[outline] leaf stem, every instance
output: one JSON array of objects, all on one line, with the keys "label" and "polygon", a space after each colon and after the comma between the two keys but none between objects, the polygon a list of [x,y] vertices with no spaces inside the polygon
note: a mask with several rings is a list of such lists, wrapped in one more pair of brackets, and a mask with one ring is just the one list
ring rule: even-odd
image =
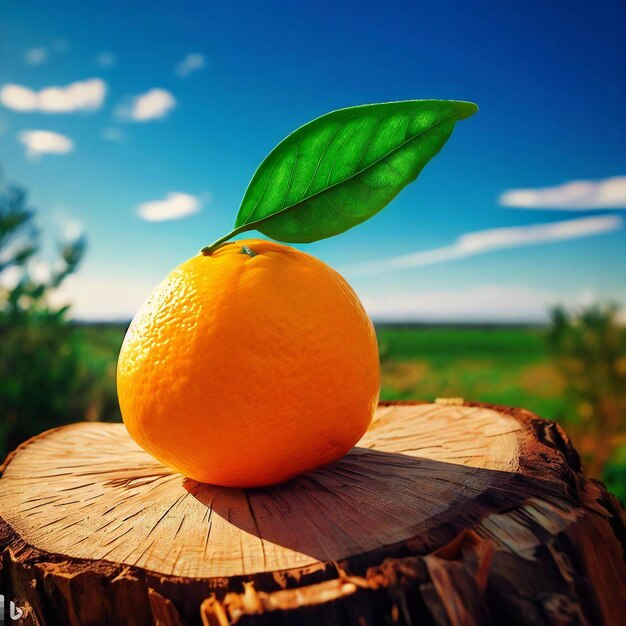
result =
[{"label": "leaf stem", "polygon": [[245,227],[236,228],[227,234],[217,240],[211,244],[201,249],[201,253],[206,256],[211,255],[216,249],[236,235],[248,229]]}]

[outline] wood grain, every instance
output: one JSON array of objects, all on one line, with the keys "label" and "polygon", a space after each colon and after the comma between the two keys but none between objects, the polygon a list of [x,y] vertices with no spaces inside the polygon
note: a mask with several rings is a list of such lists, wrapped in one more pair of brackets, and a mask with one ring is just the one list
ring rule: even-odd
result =
[{"label": "wood grain", "polygon": [[[279,617],[287,623],[409,623],[420,614],[436,624],[479,624],[518,601],[530,623],[621,623],[615,620],[626,602],[624,513],[602,487],[583,478],[575,451],[557,426],[518,409],[442,404],[381,405],[370,429],[355,449],[339,462],[283,485],[261,489],[226,489],[198,483],[171,472],[138,448],[120,424],[82,423],[47,432],[23,445],[6,462],[0,484],[0,547],[5,546],[0,581],[9,597],[17,597],[40,623],[97,623],[220,624],[272,623]],[[61,621],[45,622],[51,597],[63,597],[65,616]],[[100,587],[109,589],[96,603],[86,599]],[[575,618],[559,622],[555,616],[571,613]],[[335,622],[314,621],[327,612]]]}]

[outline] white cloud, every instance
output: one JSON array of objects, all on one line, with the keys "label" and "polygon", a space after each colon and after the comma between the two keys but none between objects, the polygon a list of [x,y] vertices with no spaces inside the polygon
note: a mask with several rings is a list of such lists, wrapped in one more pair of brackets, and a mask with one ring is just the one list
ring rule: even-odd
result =
[{"label": "white cloud", "polygon": [[116,114],[121,119],[142,122],[146,122],[151,120],[164,118],[176,105],[176,100],[172,94],[168,91],[163,89],[154,88],[143,94],[134,97],[130,103],[117,108]]},{"label": "white cloud", "polygon": [[30,65],[38,65],[42,64],[46,62],[48,58],[48,52],[45,48],[41,47],[38,47],[27,50],[24,57],[26,63]]},{"label": "white cloud", "polygon": [[117,62],[117,58],[115,54],[109,51],[101,51],[96,57],[95,61],[98,66],[105,68],[109,68],[115,66]]},{"label": "white cloud", "polygon": [[196,71],[200,70],[205,64],[205,60],[204,56],[198,53],[191,53],[186,55],[183,59],[175,68],[175,73],[179,76],[184,78]]},{"label": "white cloud", "polygon": [[123,142],[125,139],[125,135],[123,131],[119,128],[115,127],[106,127],[101,130],[101,136],[104,140],[114,142]]},{"label": "white cloud", "polygon": [[[365,308],[375,321],[429,321],[458,323],[497,322],[515,323],[520,322],[544,323],[548,321],[548,310],[555,305],[559,304],[574,308],[588,305],[601,298],[591,289],[583,289],[573,293],[539,290],[524,286],[506,285],[482,285],[473,287],[451,290],[429,290],[410,292],[403,291],[385,295],[378,293],[360,295]],[[620,299],[626,305],[626,293]]]},{"label": "white cloud", "polygon": [[92,111],[100,108],[105,98],[106,92],[106,83],[100,79],[93,78],[88,80],[75,82],[63,87],[51,86],[38,91],[16,84],[6,84],[0,90],[0,102],[6,107],[17,111],[26,112],[38,111],[46,113],[67,113],[77,111]]},{"label": "white cloud", "polygon": [[179,219],[191,215],[200,211],[201,206],[201,202],[199,198],[189,194],[177,192],[168,193],[165,199],[140,203],[137,208],[138,215],[143,219],[147,221],[161,221]]},{"label": "white cloud", "polygon": [[61,134],[55,132],[44,130],[25,130],[20,133],[18,137],[19,141],[25,146],[27,155],[31,158],[36,158],[44,154],[65,154],[73,151],[74,147],[73,141],[69,138]]},{"label": "white cloud", "polygon": [[609,216],[590,217],[538,225],[498,228],[464,234],[452,245],[371,262],[362,263],[346,268],[346,273],[357,274],[377,274],[390,270],[395,270],[441,263],[488,252],[494,250],[561,241],[591,236],[618,230],[623,227],[623,219],[618,216]]},{"label": "white cloud", "polygon": [[510,207],[532,209],[578,210],[616,208],[626,208],[626,176],[618,176],[597,181],[581,180],[569,182],[558,186],[532,189],[513,189],[502,194],[499,199],[501,205]]}]

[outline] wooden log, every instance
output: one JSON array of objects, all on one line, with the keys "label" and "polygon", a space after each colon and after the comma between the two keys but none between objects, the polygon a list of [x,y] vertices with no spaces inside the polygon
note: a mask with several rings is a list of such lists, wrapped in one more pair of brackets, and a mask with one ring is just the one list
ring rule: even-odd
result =
[{"label": "wooden log", "polygon": [[444,402],[435,404],[383,404],[359,445],[339,462],[285,484],[263,489],[227,489],[201,484],[175,474],[151,458],[132,441],[121,424],[81,423],[49,431],[25,443],[6,459],[0,480],[0,592],[24,611],[22,623],[53,625],[225,625],[272,624],[325,625],[431,624],[459,626],[485,624],[625,624],[626,599],[626,515],[600,483],[584,478],[577,455],[559,426],[522,410]]}]

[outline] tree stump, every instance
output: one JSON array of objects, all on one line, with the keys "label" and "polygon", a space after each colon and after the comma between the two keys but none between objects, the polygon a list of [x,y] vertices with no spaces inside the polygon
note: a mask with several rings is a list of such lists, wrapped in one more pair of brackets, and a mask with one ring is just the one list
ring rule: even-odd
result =
[{"label": "tree stump", "polygon": [[381,404],[370,429],[355,449],[337,463],[282,485],[260,489],[226,489],[198,483],[171,472],[137,447],[121,424],[81,423],[49,431],[25,443],[7,458],[0,481],[0,593],[23,610],[22,623],[48,625],[238,625],[261,624],[328,625],[429,624],[456,626],[486,624],[624,624],[626,620],[626,514],[600,483],[583,477],[578,456],[559,427],[520,409],[443,402],[432,404]]}]

